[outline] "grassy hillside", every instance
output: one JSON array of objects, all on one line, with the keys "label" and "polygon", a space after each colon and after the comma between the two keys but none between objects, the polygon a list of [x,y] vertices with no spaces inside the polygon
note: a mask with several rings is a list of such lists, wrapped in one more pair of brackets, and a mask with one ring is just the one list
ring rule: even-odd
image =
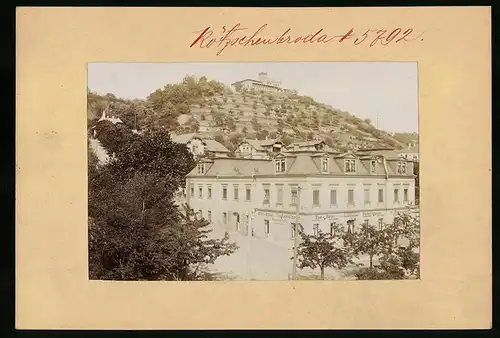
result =
[{"label": "grassy hillside", "polygon": [[286,144],[297,141],[321,138],[328,144],[342,151],[350,147],[363,147],[386,146],[401,148],[404,144],[385,132],[375,128],[369,120],[362,120],[345,112],[315,101],[310,97],[293,94],[279,96],[252,91],[234,91],[223,84],[203,77],[198,79],[187,75],[183,82],[178,84],[170,84],[150,94],[146,100],[122,100],[109,93],[104,96],[89,92],[88,99],[89,124],[93,123],[107,106],[109,114],[120,118],[130,127],[139,129],[163,127],[176,133],[199,132],[204,133],[224,143],[228,148],[232,149],[244,138],[266,139],[266,137],[282,139]]}]

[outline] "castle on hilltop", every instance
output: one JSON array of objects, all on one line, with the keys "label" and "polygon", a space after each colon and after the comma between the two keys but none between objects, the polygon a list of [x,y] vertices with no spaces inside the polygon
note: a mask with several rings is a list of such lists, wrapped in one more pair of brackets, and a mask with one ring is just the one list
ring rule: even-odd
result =
[{"label": "castle on hilltop", "polygon": [[270,78],[266,72],[259,72],[258,75],[258,80],[250,79],[246,79],[232,83],[231,86],[234,90],[239,91],[240,89],[244,90],[248,90],[263,91],[267,93],[283,94],[294,93],[298,93],[294,90],[287,89],[282,87],[281,82],[274,79]]}]

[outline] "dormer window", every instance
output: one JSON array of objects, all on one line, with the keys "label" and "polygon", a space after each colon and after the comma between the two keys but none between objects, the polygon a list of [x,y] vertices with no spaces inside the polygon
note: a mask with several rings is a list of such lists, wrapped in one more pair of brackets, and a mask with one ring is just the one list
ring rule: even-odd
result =
[{"label": "dormer window", "polygon": [[278,173],[285,172],[285,169],[286,163],[285,159],[276,159],[275,162],[275,171]]},{"label": "dormer window", "polygon": [[376,173],[377,169],[377,161],[375,160],[371,160],[370,169],[371,167],[370,171],[371,169],[371,173]]},{"label": "dormer window", "polygon": [[204,163],[198,163],[197,167],[198,169],[198,174],[204,174]]},{"label": "dormer window", "polygon": [[356,161],[353,159],[347,159],[349,160],[345,160],[345,172],[356,172]]},{"label": "dormer window", "polygon": [[322,172],[325,173],[329,172],[329,159],[327,158],[323,158],[322,161]]},{"label": "dormer window", "polygon": [[406,163],[405,161],[402,161],[398,162],[398,168],[397,170],[398,174],[406,174]]}]

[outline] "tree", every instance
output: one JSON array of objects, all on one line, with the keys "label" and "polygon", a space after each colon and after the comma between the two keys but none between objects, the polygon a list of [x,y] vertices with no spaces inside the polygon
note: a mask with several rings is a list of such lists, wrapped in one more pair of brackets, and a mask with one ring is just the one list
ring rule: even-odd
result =
[{"label": "tree", "polygon": [[95,166],[95,160],[89,161],[89,274],[91,279],[126,280],[182,280],[201,279],[197,269],[202,265],[213,263],[218,256],[231,254],[236,248],[233,243],[229,243],[227,234],[223,239],[209,239],[208,222],[196,216],[185,206],[182,212],[173,200],[174,193],[185,183],[184,176],[195,167],[194,158],[185,146],[171,141],[168,132],[161,130],[148,130],[142,135],[133,134],[128,128],[106,122],[96,125],[98,139],[106,150],[114,154],[114,160],[102,166]]},{"label": "tree", "polygon": [[369,125],[371,125],[372,122],[371,119],[368,118],[364,120],[365,123]]},{"label": "tree", "polygon": [[246,134],[248,131],[246,127],[247,126],[244,126],[241,131],[243,134]]},{"label": "tree", "polygon": [[357,254],[367,254],[369,257],[369,267],[373,269],[373,257],[382,253],[384,248],[386,247],[386,242],[388,238],[387,234],[381,229],[377,229],[372,225],[363,223],[361,228],[359,232],[355,234],[354,240],[355,244],[354,243],[355,250],[353,251]]},{"label": "tree", "polygon": [[237,83],[234,85],[236,92],[241,92],[242,88],[242,84],[241,83]]},{"label": "tree", "polygon": [[252,127],[255,132],[259,132],[262,128],[262,127],[259,123],[255,117],[254,117],[251,122],[252,123]]},{"label": "tree", "polygon": [[218,127],[222,127],[224,124],[224,115],[222,113],[216,112],[212,115],[212,119],[216,126]]},{"label": "tree", "polygon": [[[420,242],[419,230],[419,219],[408,212],[404,212],[396,215],[392,224],[385,225],[383,230],[379,232],[379,242],[375,244],[380,254],[379,260],[380,264],[367,268],[360,269],[354,273],[358,279],[404,279],[412,275],[420,277],[419,254],[417,250]],[[355,245],[360,245],[358,240]],[[359,248],[355,249],[359,252]]]},{"label": "tree", "polygon": [[189,114],[190,112],[190,107],[185,103],[180,103],[176,105],[176,110],[179,115],[184,114]]},{"label": "tree", "polygon": [[314,235],[305,234],[303,231],[298,231],[301,237],[301,241],[297,249],[298,257],[298,267],[301,269],[308,267],[312,269],[319,268],[322,281],[324,278],[325,268],[332,267],[337,269],[341,269],[345,267],[349,264],[353,264],[353,252],[348,247],[344,246],[340,228],[336,227],[331,233],[325,233],[320,230]]},{"label": "tree", "polygon": [[227,97],[223,97],[223,102],[226,103],[227,103],[228,99]]},{"label": "tree", "polygon": [[293,141],[293,140],[290,136],[286,135],[284,135],[281,139],[281,143],[282,141],[285,146],[286,146],[290,145]]}]

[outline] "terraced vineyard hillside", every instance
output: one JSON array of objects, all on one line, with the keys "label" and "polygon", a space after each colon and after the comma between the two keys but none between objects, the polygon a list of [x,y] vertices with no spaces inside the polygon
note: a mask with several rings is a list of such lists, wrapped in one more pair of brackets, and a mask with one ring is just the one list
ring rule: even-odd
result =
[{"label": "terraced vineyard hillside", "polygon": [[199,79],[187,76],[182,83],[168,85],[151,93],[146,100],[124,100],[109,94],[102,96],[89,91],[88,102],[89,125],[95,122],[104,109],[108,108],[108,114],[118,117],[133,129],[156,128],[166,128],[177,134],[196,132],[215,139],[225,144],[232,151],[243,138],[263,139],[267,138],[280,139],[286,144],[296,141],[302,141],[321,138],[329,145],[339,150],[343,150],[354,147],[368,147],[389,146],[399,149],[405,145],[389,134],[374,127],[369,120],[362,120],[346,112],[318,102],[307,96],[294,94],[280,95],[251,91],[235,91],[216,81],[210,81],[203,77]]}]

